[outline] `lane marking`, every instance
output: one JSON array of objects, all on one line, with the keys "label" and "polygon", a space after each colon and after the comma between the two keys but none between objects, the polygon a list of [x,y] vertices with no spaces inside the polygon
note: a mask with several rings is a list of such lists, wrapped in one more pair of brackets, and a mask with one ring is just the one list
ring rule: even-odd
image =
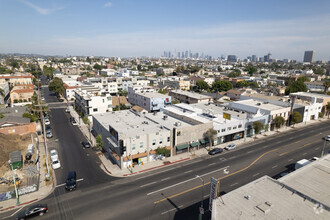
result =
[{"label": "lane marking", "polygon": [[237,185],[238,183],[237,182],[235,183],[229,186],[232,186],[230,187]]},{"label": "lane marking", "polygon": [[167,213],[178,209],[183,207],[183,205],[179,206],[177,207],[179,208],[174,208],[169,210],[162,213],[160,214],[163,215]]},{"label": "lane marking", "polygon": [[157,183],[155,182],[150,182],[152,183],[148,183],[140,186],[141,187],[143,187],[151,185]]},{"label": "lane marking", "polygon": [[160,180],[163,181],[170,179],[170,177],[168,177],[166,178]]},{"label": "lane marking", "polygon": [[183,173],[186,173],[184,174],[192,172],[194,170],[190,170]]},{"label": "lane marking", "polygon": [[207,165],[210,166],[217,164],[215,163],[212,163],[210,164]]},{"label": "lane marking", "polygon": [[306,155],[308,153],[304,153],[301,155]]},{"label": "lane marking", "polygon": [[290,159],[287,161],[292,161],[294,159]]},{"label": "lane marking", "polygon": [[[317,142],[319,142],[319,140],[316,140],[316,141],[306,144],[302,145],[302,146],[291,151],[290,151],[280,154],[280,156],[282,156],[295,151],[297,150],[313,144]],[[302,140],[298,141],[293,143],[296,143],[302,141]],[[316,136],[318,135],[313,135]],[[287,146],[286,144],[285,146]]]},{"label": "lane marking", "polygon": [[[26,206],[27,205],[25,205],[21,207],[17,210],[11,215],[8,217],[12,217],[13,216]],[[8,218],[6,217],[4,218],[2,219],[4,219]]]},{"label": "lane marking", "polygon": [[[275,151],[283,148],[289,145],[286,145],[270,150],[266,152],[261,155],[250,164],[247,166],[239,170],[222,177],[218,178],[217,180],[219,181],[226,178],[244,171],[248,169],[252,166],[263,157],[268,154]],[[173,195],[169,197],[166,198],[170,199],[176,197],[202,187],[211,183],[209,182],[208,182],[203,185],[200,185],[186,190],[179,193]],[[167,199],[160,199],[162,200],[155,201],[154,204],[157,204],[166,200]],[[302,141],[304,140],[300,140],[296,142],[293,143],[299,143],[297,142]],[[266,146],[262,147],[264,148],[268,147]],[[313,136],[317,136],[319,135],[315,135]]]},{"label": "lane marking", "polygon": [[[57,185],[56,188],[59,187],[66,185],[66,183],[64,183]],[[78,182],[85,180],[82,178],[77,180],[75,181]]]},{"label": "lane marking", "polygon": [[156,173],[152,173],[144,176],[139,177],[134,180],[137,180],[142,179],[153,175],[161,173],[175,169],[177,168],[169,168],[171,169],[167,169]]},{"label": "lane marking", "polygon": [[317,150],[320,148],[318,147],[316,148],[314,149]]},{"label": "lane marking", "polygon": [[[279,149],[280,148],[275,148],[277,149],[274,149],[264,153],[261,155],[250,164],[247,166],[239,170],[229,174],[223,177],[218,178],[217,180],[219,181],[223,179],[227,178],[238,173],[242,172],[246,170],[255,164],[256,162],[269,153],[270,153]],[[200,187],[206,186],[210,184],[210,182],[207,182],[203,185],[199,185],[195,187],[191,188],[181,192],[168,197],[166,198],[170,199],[181,195],[194,190],[197,189],[202,188]],[[157,204],[166,200],[167,199],[160,199],[162,200],[155,201],[154,204]],[[162,191],[160,190],[156,191],[151,193],[151,194],[157,192]],[[150,192],[149,194],[146,195],[150,195]]]},{"label": "lane marking", "polygon": [[278,165],[276,165],[272,167],[272,169],[276,168]]},{"label": "lane marking", "polygon": [[257,173],[252,176],[254,177],[260,174],[261,173]]},{"label": "lane marking", "polygon": [[252,151],[248,151],[247,154],[254,152]]},{"label": "lane marking", "polygon": [[[174,187],[178,185],[180,185],[187,182],[194,180],[196,180],[196,177],[189,179],[175,184],[155,191],[148,193],[147,196],[151,195],[158,192],[163,191],[170,188]],[[206,176],[210,174],[218,171],[221,170],[228,168],[229,166],[222,168],[212,171],[211,172],[200,175],[199,176],[201,177]]]}]

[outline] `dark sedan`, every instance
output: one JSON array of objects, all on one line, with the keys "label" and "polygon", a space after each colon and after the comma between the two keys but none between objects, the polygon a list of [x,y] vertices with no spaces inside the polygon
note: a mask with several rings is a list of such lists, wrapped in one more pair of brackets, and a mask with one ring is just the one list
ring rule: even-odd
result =
[{"label": "dark sedan", "polygon": [[44,215],[47,211],[48,213],[48,208],[46,204],[37,204],[32,206],[31,206],[20,212],[18,214],[16,218],[17,219],[21,220],[22,219],[26,219],[34,217],[39,215],[40,216]]},{"label": "dark sedan", "polygon": [[223,151],[223,149],[221,148],[215,148],[209,151],[209,155],[214,155],[220,153],[224,152]]},{"label": "dark sedan", "polygon": [[89,146],[91,146],[89,142],[85,141],[83,141],[80,143],[84,146],[82,147],[89,148],[91,147]]}]

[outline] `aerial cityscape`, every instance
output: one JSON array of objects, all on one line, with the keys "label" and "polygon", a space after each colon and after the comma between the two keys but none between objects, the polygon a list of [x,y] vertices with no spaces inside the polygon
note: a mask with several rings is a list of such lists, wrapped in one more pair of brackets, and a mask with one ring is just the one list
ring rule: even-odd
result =
[{"label": "aerial cityscape", "polygon": [[200,219],[330,219],[330,28],[330,2],[321,0],[235,1],[212,0],[208,1],[157,1],[143,0],[83,1],[1,0],[0,5],[1,31],[0,42],[0,219],[142,219]]}]

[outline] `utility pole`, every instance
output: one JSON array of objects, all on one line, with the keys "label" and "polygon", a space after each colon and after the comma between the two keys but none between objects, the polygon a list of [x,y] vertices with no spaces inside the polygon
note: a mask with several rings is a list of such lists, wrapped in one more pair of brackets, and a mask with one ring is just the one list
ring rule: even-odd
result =
[{"label": "utility pole", "polygon": [[45,148],[45,155],[47,171],[46,178],[48,181],[50,177],[49,172],[48,155],[48,153],[46,133],[44,119],[43,111],[41,103],[40,90],[40,82],[38,77],[38,101],[39,109],[41,120],[42,125],[43,129],[44,142]]}]

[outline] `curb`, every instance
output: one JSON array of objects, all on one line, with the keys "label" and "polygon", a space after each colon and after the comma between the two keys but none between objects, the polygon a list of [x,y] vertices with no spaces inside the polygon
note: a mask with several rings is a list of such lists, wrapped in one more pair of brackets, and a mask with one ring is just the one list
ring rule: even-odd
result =
[{"label": "curb", "polygon": [[128,176],[144,172],[152,170],[158,168],[169,165],[185,161],[191,159],[190,157],[188,158],[182,159],[177,161],[171,162],[170,163],[157,166],[153,167],[143,170],[129,174],[125,174],[122,176]]},{"label": "curb", "polygon": [[30,201],[22,203],[21,203],[15,206],[11,206],[0,210],[0,212],[8,211],[8,210],[21,206],[32,203],[40,199],[35,199]]}]

